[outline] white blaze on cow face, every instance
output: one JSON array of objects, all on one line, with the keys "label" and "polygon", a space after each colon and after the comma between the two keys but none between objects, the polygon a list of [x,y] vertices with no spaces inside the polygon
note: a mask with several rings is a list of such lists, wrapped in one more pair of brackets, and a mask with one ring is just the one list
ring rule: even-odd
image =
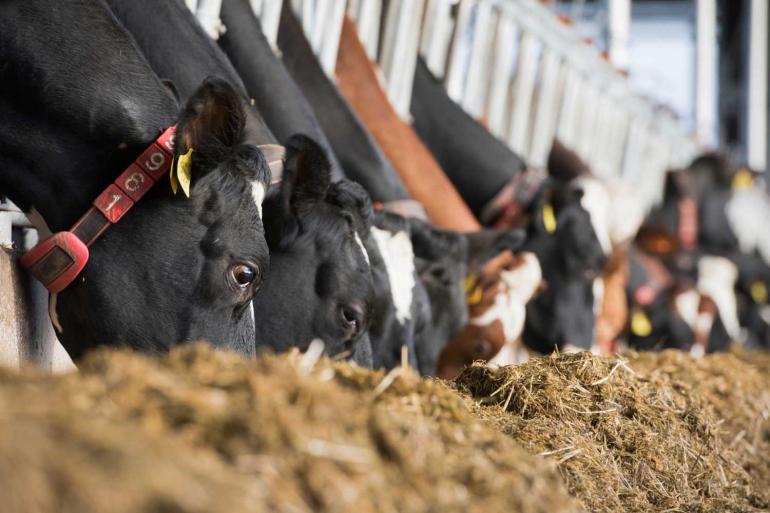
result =
[{"label": "white blaze on cow face", "polygon": [[359,235],[356,231],[354,234],[354,238],[363,255],[365,261],[366,261],[367,265],[370,265],[370,262],[368,253],[365,248]]},{"label": "white blaze on cow face", "polygon": [[716,256],[703,256],[698,263],[698,276],[697,287],[699,292],[710,297],[715,303],[721,319],[728,334],[734,340],[740,340],[740,326],[737,315],[737,302],[734,289],[738,274],[737,267],[727,258]]},{"label": "white blaze on cow face", "polygon": [[262,204],[264,200],[266,192],[266,189],[264,184],[258,181],[253,181],[251,193],[259,214],[260,220],[262,219]]},{"label": "white blaze on cow face", "polygon": [[606,188],[598,179],[591,177],[583,177],[576,179],[576,187],[584,193],[581,199],[581,205],[589,214],[593,229],[605,254],[610,254],[612,247],[610,236],[610,224],[609,220],[610,208],[609,194]]},{"label": "white blaze on cow face", "polygon": [[403,326],[411,317],[411,308],[413,300],[413,291],[415,283],[414,253],[410,237],[406,232],[400,231],[393,233],[373,227],[371,233],[384,260],[390,286],[392,301],[395,307],[397,321]]}]

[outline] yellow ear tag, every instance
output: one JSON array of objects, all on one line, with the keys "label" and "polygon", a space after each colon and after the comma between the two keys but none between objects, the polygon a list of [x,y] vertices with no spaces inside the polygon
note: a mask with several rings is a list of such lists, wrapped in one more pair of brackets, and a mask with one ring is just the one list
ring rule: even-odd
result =
[{"label": "yellow ear tag", "polygon": [[744,168],[739,171],[735,174],[732,184],[733,190],[738,190],[749,187],[753,184],[753,177],[751,172],[748,169]]},{"label": "yellow ear tag", "polygon": [[483,292],[481,287],[477,286],[473,291],[467,298],[467,303],[470,305],[475,305],[480,303],[482,299]]},{"label": "yellow ear tag", "polygon": [[760,304],[767,302],[768,297],[768,291],[766,286],[762,281],[757,281],[752,284],[750,290],[751,296],[755,303]]},{"label": "yellow ear tag", "polygon": [[553,234],[556,230],[557,226],[557,222],[553,207],[549,202],[543,208],[542,214],[542,218],[543,224],[547,232]]},{"label": "yellow ear tag", "polygon": [[472,275],[468,275],[465,279],[464,289],[466,294],[471,291],[474,286],[475,285],[477,280],[477,276],[474,274],[470,274]]},{"label": "yellow ear tag", "polygon": [[648,317],[643,310],[638,309],[633,312],[631,322],[631,331],[636,335],[641,337],[645,337],[649,335],[652,330],[652,326],[650,321]]},{"label": "yellow ear tag", "polygon": [[177,164],[177,178],[182,189],[186,197],[190,197],[191,176],[192,160],[192,155],[193,149],[191,148],[183,155],[181,155]]}]

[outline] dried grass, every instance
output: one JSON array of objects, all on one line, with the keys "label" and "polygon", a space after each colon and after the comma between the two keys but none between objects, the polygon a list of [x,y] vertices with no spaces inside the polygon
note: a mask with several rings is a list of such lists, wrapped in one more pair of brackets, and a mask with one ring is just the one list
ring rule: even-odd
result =
[{"label": "dried grass", "polygon": [[508,438],[473,417],[462,398],[443,383],[418,379],[409,369],[402,369],[386,381],[384,374],[296,354],[280,357],[264,356],[253,362],[196,345],[179,350],[156,362],[125,352],[98,352],[84,362],[79,373],[56,378],[6,372],[0,374],[0,492],[5,513],[126,511],[172,512],[263,511],[292,513],[345,511],[368,512],[576,512],[582,508],[568,496],[553,465],[527,453]]},{"label": "dried grass", "polygon": [[696,360],[687,354],[675,351],[665,351],[660,353],[650,353],[634,355],[630,364],[633,368],[652,376],[669,378],[679,386],[699,395],[719,422],[718,430],[725,445],[731,449],[744,469],[752,476],[756,491],[764,496],[765,502],[770,502],[770,353],[738,351],[733,354],[714,354]]},{"label": "dried grass", "polygon": [[695,512],[756,511],[769,505],[755,489],[748,473],[742,468],[738,454],[722,440],[722,425],[703,398],[691,387],[662,373],[633,372],[624,360],[593,356],[587,352],[538,358],[519,366],[491,369],[477,364],[467,369],[456,379],[454,386],[474,399],[476,413],[531,451],[556,462],[571,494],[580,499],[587,510],[595,512]]}]

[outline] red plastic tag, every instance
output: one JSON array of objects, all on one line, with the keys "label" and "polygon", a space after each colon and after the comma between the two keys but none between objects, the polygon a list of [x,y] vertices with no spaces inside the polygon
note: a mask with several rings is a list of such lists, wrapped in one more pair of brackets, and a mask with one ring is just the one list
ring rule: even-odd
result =
[{"label": "red plastic tag", "polygon": [[127,194],[121,191],[116,185],[112,184],[94,200],[94,206],[101,211],[108,220],[113,224],[119,221],[128,210],[133,206],[133,202]]},{"label": "red plastic tag", "polygon": [[153,179],[136,165],[134,163],[125,170],[115,182],[121,190],[127,194],[134,202],[138,202],[141,198],[154,184]]},{"label": "red plastic tag", "polygon": [[21,257],[20,262],[26,268],[52,293],[56,293],[62,291],[71,283],[84,268],[89,258],[89,251],[85,243],[71,232],[59,232],[41,242]]}]

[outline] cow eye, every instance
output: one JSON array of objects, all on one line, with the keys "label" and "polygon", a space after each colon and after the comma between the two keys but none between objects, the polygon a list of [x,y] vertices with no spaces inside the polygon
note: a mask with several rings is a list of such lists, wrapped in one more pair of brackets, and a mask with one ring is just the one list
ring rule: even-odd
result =
[{"label": "cow eye", "polygon": [[258,271],[254,267],[244,264],[239,264],[231,267],[229,271],[231,281],[236,287],[245,288],[252,284],[257,279]]}]

